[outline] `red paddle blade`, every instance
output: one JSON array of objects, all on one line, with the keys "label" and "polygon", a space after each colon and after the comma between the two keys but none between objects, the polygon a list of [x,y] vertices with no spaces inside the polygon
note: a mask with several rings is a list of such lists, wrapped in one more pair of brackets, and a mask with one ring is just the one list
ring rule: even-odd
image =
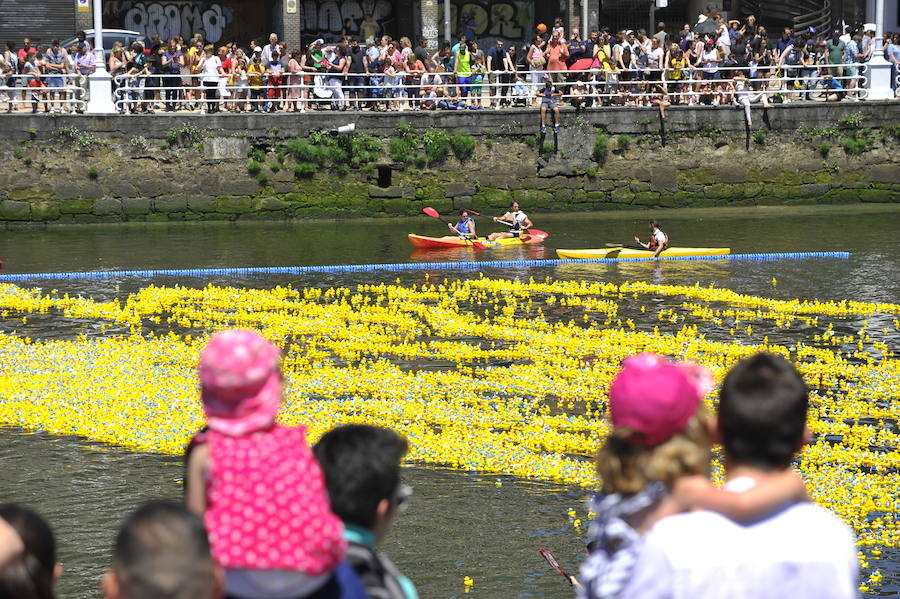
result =
[{"label": "red paddle blade", "polygon": [[533,228],[529,229],[528,228],[528,233],[533,236],[541,237],[545,238],[549,237],[549,234],[544,231]]},{"label": "red paddle blade", "polygon": [[484,244],[478,241],[472,240],[472,244],[474,248],[482,250],[487,248],[488,247]]},{"label": "red paddle blade", "polygon": [[436,210],[431,207],[425,207],[422,211],[431,217],[436,218],[440,218],[439,214]]}]

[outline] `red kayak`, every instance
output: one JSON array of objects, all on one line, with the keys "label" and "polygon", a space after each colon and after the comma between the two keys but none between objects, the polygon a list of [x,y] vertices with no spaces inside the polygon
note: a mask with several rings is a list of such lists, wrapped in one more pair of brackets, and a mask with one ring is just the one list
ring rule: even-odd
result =
[{"label": "red kayak", "polygon": [[[408,238],[410,242],[414,247],[424,249],[461,247],[474,247],[473,240],[463,239],[455,236],[433,237],[429,237],[412,234],[408,234]],[[502,238],[494,241],[490,241],[486,238],[480,238],[475,241],[480,245],[490,247],[510,245],[517,245],[539,243],[543,242],[548,236],[546,232],[530,228],[529,232],[518,237],[506,238]]]}]

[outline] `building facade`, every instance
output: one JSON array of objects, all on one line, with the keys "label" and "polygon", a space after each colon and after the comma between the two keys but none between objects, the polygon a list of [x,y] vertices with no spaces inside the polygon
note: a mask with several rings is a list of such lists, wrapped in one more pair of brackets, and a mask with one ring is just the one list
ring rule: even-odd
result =
[{"label": "building facade", "polygon": [[[277,33],[291,48],[302,47],[314,39],[338,40],[344,32],[361,37],[363,32],[415,39],[423,35],[434,48],[448,35],[455,40],[464,32],[469,38],[489,42],[497,38],[519,43],[529,42],[539,22],[551,27],[556,17],[561,17],[568,31],[572,26],[585,29],[583,21],[587,14],[587,29],[653,28],[658,20],[668,23],[670,31],[695,22],[699,14],[714,12],[739,19],[755,13],[773,34],[785,26],[807,26],[807,21],[824,30],[847,23],[875,22],[875,0],[671,0],[654,3],[649,0],[112,0],[103,2],[104,27],[136,30],[148,37],[156,33],[163,39],[200,33],[212,44],[233,41],[246,48],[252,39],[264,43],[271,31]],[[91,0],[0,0],[0,42],[13,41],[18,45],[25,36],[44,44],[54,37],[69,38],[76,30],[92,28]],[[884,31],[899,31],[897,0],[885,0]]]}]

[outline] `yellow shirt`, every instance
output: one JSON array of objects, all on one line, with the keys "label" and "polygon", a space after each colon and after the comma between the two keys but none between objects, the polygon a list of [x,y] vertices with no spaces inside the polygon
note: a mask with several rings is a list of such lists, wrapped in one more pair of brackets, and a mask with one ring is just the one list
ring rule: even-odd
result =
[{"label": "yellow shirt", "polygon": [[262,86],[262,75],[265,71],[265,68],[260,64],[253,63],[247,69],[249,84],[250,82],[251,87],[258,88]]},{"label": "yellow shirt", "polygon": [[608,45],[600,46],[599,45],[595,47],[595,57],[600,64],[601,68],[605,70],[613,70],[612,64],[610,58],[610,50]]}]

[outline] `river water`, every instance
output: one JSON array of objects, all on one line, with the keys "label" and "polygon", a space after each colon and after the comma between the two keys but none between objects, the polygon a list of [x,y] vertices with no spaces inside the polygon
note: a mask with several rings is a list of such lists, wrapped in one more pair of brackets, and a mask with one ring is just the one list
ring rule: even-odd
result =
[{"label": "river water", "polygon": [[[896,236],[899,208],[879,205],[846,207],[726,209],[671,212],[533,216],[536,226],[552,234],[543,246],[428,252],[413,251],[404,238],[408,232],[440,236],[446,226],[429,218],[285,223],[89,226],[6,232],[0,241],[3,272],[29,273],[96,270],[309,265],[422,261],[555,258],[555,248],[602,247],[605,242],[629,241],[635,233],[646,238],[646,218],[658,217],[675,246],[731,246],[733,253],[850,250],[850,259],[789,260],[773,262],[669,262],[496,269],[485,263],[484,274],[494,277],[527,277],[713,285],[745,293],[781,298],[847,299],[896,302],[900,297],[900,241]],[[573,507],[582,513],[586,493],[581,489],[508,477],[408,466],[403,475],[415,490],[411,506],[399,519],[384,544],[384,549],[416,583],[423,598],[463,596],[465,575],[476,581],[470,597],[566,597],[571,595],[563,579],[539,558],[537,547],[550,547],[566,567],[574,568],[582,557],[583,539],[566,514]],[[121,519],[143,499],[181,497],[181,462],[176,458],[101,446],[80,439],[6,429],[0,433],[0,500],[26,503],[47,517],[57,531],[65,573],[58,588],[62,597],[83,598],[99,596],[99,576],[108,565],[113,536]],[[421,281],[421,272],[373,272],[354,274],[322,274],[272,277],[152,279],[153,283],[196,285],[211,283],[266,287],[278,284],[332,286],[381,281]],[[102,299],[136,290],[150,283],[149,277],[53,281],[52,288]],[[0,330],[42,339],[92,332],[73,324],[40,317],[19,328],[3,320]],[[874,565],[886,578],[873,596],[896,596],[900,591],[900,552],[888,549]],[[439,276],[468,277],[472,272],[441,271]],[[49,289],[52,283],[35,278],[33,285]]]}]

